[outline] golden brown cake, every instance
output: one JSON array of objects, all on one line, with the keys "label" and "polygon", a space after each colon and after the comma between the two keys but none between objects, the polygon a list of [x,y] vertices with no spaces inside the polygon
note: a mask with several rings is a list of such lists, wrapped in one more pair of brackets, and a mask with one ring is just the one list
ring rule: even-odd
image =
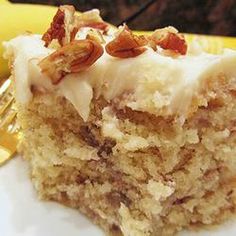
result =
[{"label": "golden brown cake", "polygon": [[157,30],[150,36],[137,36],[126,26],[122,26],[117,29],[111,28],[101,19],[97,10],[86,12],[79,16],[75,15],[72,6],[60,7],[49,29],[43,36],[27,34],[19,36],[6,43],[6,55],[10,60],[16,90],[15,94],[18,108],[18,120],[22,130],[20,150],[30,166],[32,181],[40,199],[53,200],[78,209],[99,225],[110,235],[143,236],[172,235],[184,228],[214,224],[226,219],[235,212],[236,198],[236,51],[226,49],[222,55],[211,55],[198,50],[188,50],[184,37],[172,27]]}]

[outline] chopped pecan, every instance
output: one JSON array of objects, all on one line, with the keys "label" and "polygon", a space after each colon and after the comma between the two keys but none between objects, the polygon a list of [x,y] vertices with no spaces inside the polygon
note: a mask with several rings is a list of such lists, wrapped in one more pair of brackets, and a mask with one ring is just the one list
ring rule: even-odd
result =
[{"label": "chopped pecan", "polygon": [[103,54],[103,48],[100,44],[95,41],[86,39],[84,40],[75,40],[68,44],[60,48],[56,51],[47,57],[42,60],[39,64],[42,70],[42,72],[46,74],[51,80],[53,84],[59,83],[62,78],[69,73],[76,73],[85,70],[93,64],[94,64],[97,59]]},{"label": "chopped pecan", "polygon": [[105,41],[102,34],[99,30],[94,29],[90,29],[92,30],[89,30],[86,36],[86,40],[87,39],[93,40],[101,44],[105,43]]},{"label": "chopped pecan", "polygon": [[171,204],[176,205],[180,205],[185,203],[192,198],[189,196],[187,196],[182,198],[178,198]]},{"label": "chopped pecan", "polygon": [[74,17],[75,10],[73,6],[64,5],[64,6],[59,7],[58,11],[54,17],[49,29],[47,31],[42,37],[42,40],[46,41],[45,42],[45,46],[48,47],[53,40],[57,40],[60,45],[62,46],[74,40],[76,34],[78,30],[78,29],[75,24],[75,15]]},{"label": "chopped pecan", "polygon": [[168,27],[160,29],[154,31],[154,32],[150,37],[149,39],[153,49],[153,41],[154,43],[154,44],[160,46],[161,48],[171,50],[175,52],[180,54],[185,55],[187,51],[187,44],[183,35],[179,33],[178,32],[174,27]]},{"label": "chopped pecan", "polygon": [[100,147],[98,151],[98,155],[99,157],[110,156],[108,155],[112,154],[112,148],[116,145],[116,141],[112,139],[107,138],[106,137],[104,141],[100,146]]},{"label": "chopped pecan", "polygon": [[117,208],[119,208],[121,203],[123,203],[127,206],[130,206],[132,204],[132,200],[127,196],[129,194],[125,193],[124,193],[120,191],[112,191],[114,192],[110,192],[105,195],[106,198],[112,207]]},{"label": "chopped pecan", "polygon": [[87,27],[89,27],[101,30],[105,32],[108,29],[109,25],[105,22],[103,20],[100,15],[100,13],[98,9],[92,9],[94,10],[87,11],[79,15],[76,19],[77,23],[76,24],[78,28]]},{"label": "chopped pecan", "polygon": [[109,229],[111,233],[111,235],[118,236],[118,235],[122,235],[122,233],[120,232],[122,232],[120,228],[121,227],[116,224],[114,222],[110,227]]},{"label": "chopped pecan", "polygon": [[118,34],[115,39],[108,43],[105,48],[107,53],[112,56],[115,57],[122,58],[126,58],[135,57],[143,53],[146,49],[144,46],[148,43],[147,39],[143,36],[138,36],[133,34],[131,30],[126,26],[124,26],[120,32]]},{"label": "chopped pecan", "polygon": [[80,135],[81,137],[86,143],[87,144],[92,147],[98,147],[100,145],[93,130],[94,129],[92,129],[88,126],[81,126],[80,129]]}]

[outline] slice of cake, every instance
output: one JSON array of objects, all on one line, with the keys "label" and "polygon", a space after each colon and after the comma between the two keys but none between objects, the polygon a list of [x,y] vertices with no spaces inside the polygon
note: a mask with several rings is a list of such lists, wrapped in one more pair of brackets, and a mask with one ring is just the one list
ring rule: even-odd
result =
[{"label": "slice of cake", "polygon": [[236,198],[236,51],[226,50],[222,55],[212,55],[198,51],[188,50],[184,37],[171,27],[157,30],[150,36],[137,36],[126,26],[122,26],[117,29],[112,28],[101,19],[96,9],[77,16],[72,6],[62,6],[58,11],[50,27],[43,36],[28,34],[22,35],[5,43],[6,55],[10,60],[18,110],[18,120],[22,130],[20,150],[30,166],[32,181],[41,199],[54,200],[78,209],[102,227],[108,234],[129,236],[172,235],[181,229],[218,223],[235,213]]}]

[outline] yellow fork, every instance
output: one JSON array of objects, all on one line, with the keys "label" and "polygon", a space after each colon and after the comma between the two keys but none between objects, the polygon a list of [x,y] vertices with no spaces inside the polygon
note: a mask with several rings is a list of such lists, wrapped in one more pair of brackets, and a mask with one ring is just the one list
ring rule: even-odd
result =
[{"label": "yellow fork", "polygon": [[16,152],[17,145],[18,141],[18,129],[16,121],[16,112],[14,109],[14,99],[12,93],[12,88],[11,83],[12,83],[10,79],[6,79],[8,80],[4,80],[0,81],[0,166],[2,165],[13,157]]}]

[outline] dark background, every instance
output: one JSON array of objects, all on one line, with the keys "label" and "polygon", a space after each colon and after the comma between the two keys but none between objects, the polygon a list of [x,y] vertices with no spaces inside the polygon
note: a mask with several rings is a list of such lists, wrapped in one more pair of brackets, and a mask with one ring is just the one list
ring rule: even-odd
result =
[{"label": "dark background", "polygon": [[[152,30],[156,28],[172,25],[179,29],[182,32],[197,33],[206,34],[221,35],[236,36],[236,0],[156,0],[152,5],[147,8],[145,12],[144,12],[128,24],[132,29],[141,30]],[[56,0],[28,0],[24,1],[16,0],[10,0],[14,2],[37,3],[54,5],[73,4],[77,10],[82,11],[88,10],[92,8],[96,8],[100,9],[103,19],[116,25],[120,23],[138,10],[147,0],[99,0],[101,1],[93,0],[64,0],[60,1]]]}]

